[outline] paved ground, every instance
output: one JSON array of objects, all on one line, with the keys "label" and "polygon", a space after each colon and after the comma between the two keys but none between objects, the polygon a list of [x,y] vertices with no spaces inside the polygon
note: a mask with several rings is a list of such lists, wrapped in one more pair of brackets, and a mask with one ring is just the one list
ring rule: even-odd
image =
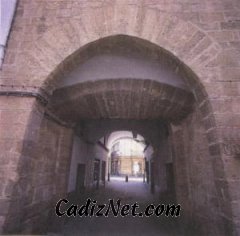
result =
[{"label": "paved ground", "polygon": [[[152,236],[158,235],[159,236],[171,236],[180,235],[177,229],[177,225],[174,219],[168,220],[165,216],[157,217],[137,217],[127,216],[123,217],[121,216],[115,217],[111,215],[107,217],[82,217],[70,218],[63,228],[61,235],[105,236],[121,236],[126,235],[130,236],[134,235],[145,236],[145,235]],[[156,202],[153,195],[149,193],[147,184],[136,180],[129,179],[128,183],[124,182],[124,180],[116,179],[110,181],[112,182],[107,182],[105,188],[101,188],[93,197],[99,203],[107,203],[109,198],[116,200],[121,198],[121,203],[133,204],[134,202],[138,202],[142,209],[145,209],[146,205]]]}]

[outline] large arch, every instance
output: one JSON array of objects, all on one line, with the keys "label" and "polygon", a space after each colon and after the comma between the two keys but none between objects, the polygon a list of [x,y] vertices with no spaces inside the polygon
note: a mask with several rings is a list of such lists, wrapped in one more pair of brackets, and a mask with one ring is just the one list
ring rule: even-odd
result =
[{"label": "large arch", "polygon": [[[226,227],[230,226],[232,219],[232,211],[228,208],[229,204],[224,199],[229,196],[228,188],[228,184],[222,186],[218,179],[225,181],[225,176],[221,153],[220,139],[215,121],[214,110],[211,104],[211,98],[208,94],[211,88],[212,82],[205,79],[205,75],[211,70],[207,65],[220,53],[220,49],[217,44],[204,33],[191,23],[182,21],[175,17],[156,10],[145,8],[139,8],[134,6],[126,7],[120,4],[117,8],[113,6],[94,9],[90,8],[83,11],[79,19],[71,20],[66,20],[63,24],[54,26],[29,47],[19,61],[26,70],[19,72],[20,84],[25,82],[25,88],[28,93],[38,97],[43,103],[47,103],[52,93],[55,89],[58,77],[62,73],[73,69],[75,62],[80,63],[75,59],[84,60],[84,57],[79,57],[83,49],[94,42],[105,37],[124,35],[150,42],[154,44],[177,61],[178,61],[181,68],[181,72],[188,76],[186,82],[195,98],[199,109],[208,141],[209,152],[213,161],[214,179],[217,189],[219,195],[220,213],[226,221]],[[36,139],[43,115],[45,111],[43,107],[36,103],[32,102],[32,107],[26,115],[28,122],[22,126],[26,128],[25,139],[22,143],[35,137]],[[29,156],[34,155],[25,146],[22,151]],[[34,134],[27,129],[34,126],[37,133]],[[134,19],[129,23],[128,16]]]},{"label": "large arch", "polygon": [[[89,8],[84,9],[81,15],[78,19],[69,19],[60,24],[53,26],[29,46],[24,55],[20,59],[19,63],[27,69],[19,74],[20,78],[20,84],[24,82],[24,89],[30,92],[37,93],[46,103],[49,96],[55,88],[56,79],[60,74],[73,68],[77,55],[88,45],[99,39],[110,36],[119,35],[126,35],[143,39],[157,45],[163,50],[184,65],[184,71],[191,79],[186,81],[191,88],[203,116],[207,131],[211,128],[209,139],[213,136],[217,136],[218,134],[211,104],[211,98],[206,93],[212,91],[214,81],[209,80],[209,74],[212,74],[212,70],[208,65],[221,53],[221,49],[216,42],[197,27],[174,16],[155,9],[150,9],[146,7],[141,8],[134,6],[127,6],[122,4],[118,5],[110,6],[95,9]],[[209,147],[217,152],[221,152],[220,142],[211,140]],[[128,22],[128,16],[135,20]],[[79,58],[81,61],[85,58]],[[8,89],[8,85],[6,85],[6,90]]]},{"label": "large arch", "polygon": [[[84,9],[79,19],[68,19],[60,25],[58,24],[52,27],[35,41],[32,44],[26,51],[26,53],[21,59],[22,66],[26,66],[27,69],[24,76],[21,74],[22,79],[31,84],[34,80],[34,87],[41,87],[47,80],[51,80],[55,73],[59,73],[66,63],[69,65],[74,63],[71,59],[73,59],[75,54],[85,46],[99,39],[110,36],[117,35],[126,35],[143,39],[159,46],[164,49],[187,65],[198,77],[204,86],[205,80],[202,69],[222,51],[217,44],[202,31],[191,23],[180,20],[176,17],[159,11],[154,9],[148,9],[147,7],[139,8],[135,6],[127,6],[121,5],[92,9]],[[135,20],[128,22],[128,16]],[[35,70],[40,71],[42,73],[35,73]],[[51,91],[51,88],[47,89]]]}]

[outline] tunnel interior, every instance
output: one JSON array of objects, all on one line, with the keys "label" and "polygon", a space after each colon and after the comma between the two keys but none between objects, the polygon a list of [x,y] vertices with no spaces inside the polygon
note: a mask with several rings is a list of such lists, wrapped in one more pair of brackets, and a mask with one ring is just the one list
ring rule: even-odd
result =
[{"label": "tunnel interior", "polygon": [[[62,63],[51,75],[45,86],[51,88],[52,92],[50,101],[47,105],[45,115],[41,121],[40,132],[38,138],[38,156],[34,161],[31,170],[31,174],[25,173],[28,179],[22,197],[34,199],[34,204],[23,206],[25,213],[41,206],[41,215],[38,210],[38,224],[29,223],[27,213],[22,217],[28,229],[32,227],[36,231],[45,228],[40,224],[45,222],[49,217],[54,218],[48,210],[61,198],[68,196],[72,197],[81,195],[92,194],[97,191],[103,191],[108,183],[108,176],[111,166],[109,155],[112,140],[114,135],[121,131],[127,133],[132,139],[140,137],[144,144],[144,168],[145,184],[149,192],[160,202],[176,203],[181,205],[182,211],[180,219],[181,225],[185,229],[193,228],[209,234],[217,235],[219,228],[219,222],[211,222],[209,215],[216,215],[219,207],[214,179],[213,167],[209,156],[208,141],[194,89],[197,78],[187,67],[174,56],[165,50],[151,43],[141,39],[122,35],[118,35],[98,40],[85,46],[66,59]],[[206,227],[207,222],[212,227]],[[216,205],[211,203],[216,200]],[[219,219],[217,215],[214,220]]]}]

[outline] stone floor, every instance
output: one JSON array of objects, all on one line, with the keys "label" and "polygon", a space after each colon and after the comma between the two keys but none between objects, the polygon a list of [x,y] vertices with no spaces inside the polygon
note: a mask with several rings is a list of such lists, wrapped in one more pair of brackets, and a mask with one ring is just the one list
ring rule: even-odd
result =
[{"label": "stone floor", "polygon": [[[176,219],[170,217],[168,218],[164,216],[156,217],[152,216],[148,217],[119,216],[115,217],[110,215],[107,217],[83,217],[69,218],[62,230],[61,235],[65,235],[108,236],[136,235],[145,236],[143,235],[156,236],[154,235],[163,236],[170,236],[181,235],[177,226]],[[148,185],[137,179],[130,179],[127,183],[122,179],[115,178],[108,182],[107,181],[105,188],[101,188],[93,197],[99,203],[107,203],[109,198],[114,200],[121,199],[121,203],[133,204],[134,202],[138,202],[141,208],[139,209],[145,209],[146,205],[153,203],[157,203],[157,201],[151,193],[149,193]]]}]

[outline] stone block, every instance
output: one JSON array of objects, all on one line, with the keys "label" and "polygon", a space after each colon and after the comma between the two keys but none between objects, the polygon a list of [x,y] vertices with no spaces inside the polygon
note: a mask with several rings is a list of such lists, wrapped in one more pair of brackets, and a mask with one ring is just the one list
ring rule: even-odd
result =
[{"label": "stone block", "polygon": [[0,215],[2,216],[6,216],[8,213],[9,207],[11,203],[9,199],[2,199],[1,197],[0,202]]},{"label": "stone block", "polygon": [[223,22],[221,23],[221,27],[224,31],[225,29],[228,30],[239,30],[240,28],[240,20],[231,20],[233,21]]},{"label": "stone block", "polygon": [[238,82],[240,79],[240,69],[236,67],[223,67],[225,68],[220,68],[220,73],[222,82],[223,81],[234,81]]},{"label": "stone block", "polygon": [[221,12],[200,12],[199,14],[200,22],[205,23],[220,22],[224,20],[224,14]]},{"label": "stone block", "polygon": [[230,31],[230,32],[226,30],[227,31],[212,31],[208,32],[208,35],[214,39],[218,42],[227,42],[232,41],[234,40],[234,36],[233,32]]}]

